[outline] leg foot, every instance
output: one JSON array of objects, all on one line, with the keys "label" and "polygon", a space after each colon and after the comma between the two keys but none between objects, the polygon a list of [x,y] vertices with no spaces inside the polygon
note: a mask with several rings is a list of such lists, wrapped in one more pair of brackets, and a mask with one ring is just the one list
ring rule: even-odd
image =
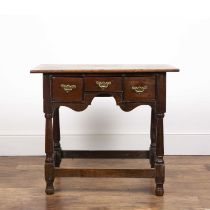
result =
[{"label": "leg foot", "polygon": [[48,184],[47,183],[46,190],[45,191],[47,195],[51,195],[54,194],[54,188],[52,183]]},{"label": "leg foot", "polygon": [[157,159],[155,164],[156,174],[155,180],[156,184],[155,194],[158,196],[163,196],[164,192],[163,183],[164,185],[165,175],[165,168],[163,159],[161,158],[162,159]]},{"label": "leg foot", "polygon": [[158,184],[156,185],[155,194],[158,196],[163,196],[164,193],[163,184]]},{"label": "leg foot", "polygon": [[49,195],[54,193],[54,188],[53,184],[54,180],[54,168],[53,164],[45,163],[45,175],[46,187],[45,191],[47,195],[48,194]]}]

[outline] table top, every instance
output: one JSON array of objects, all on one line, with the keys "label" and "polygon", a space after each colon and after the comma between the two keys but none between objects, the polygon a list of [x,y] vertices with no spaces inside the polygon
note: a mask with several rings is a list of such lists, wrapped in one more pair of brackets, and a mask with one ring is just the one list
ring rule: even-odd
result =
[{"label": "table top", "polygon": [[180,70],[172,66],[163,64],[111,64],[42,64],[29,71],[32,73],[51,73],[49,74],[58,73],[132,73],[161,72],[177,72]]}]

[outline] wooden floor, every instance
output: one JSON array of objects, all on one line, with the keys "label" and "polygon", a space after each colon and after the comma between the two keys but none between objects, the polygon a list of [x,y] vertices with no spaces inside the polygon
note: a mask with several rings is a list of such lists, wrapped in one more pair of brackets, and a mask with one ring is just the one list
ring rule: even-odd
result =
[{"label": "wooden floor", "polygon": [[[205,210],[210,209],[210,156],[165,156],[166,168],[166,174],[165,193],[164,197],[156,197],[154,194],[154,179],[108,178],[57,178],[54,183],[55,189],[55,195],[48,196],[44,194],[45,184],[43,174],[43,169],[44,157],[0,157],[0,210],[41,210],[45,209],[56,210],[64,210],[68,209],[79,210],[107,210],[111,209],[118,210],[183,210]],[[76,160],[67,159],[62,162],[62,166],[79,167],[121,168],[126,167],[130,168],[149,167],[148,160]]]}]

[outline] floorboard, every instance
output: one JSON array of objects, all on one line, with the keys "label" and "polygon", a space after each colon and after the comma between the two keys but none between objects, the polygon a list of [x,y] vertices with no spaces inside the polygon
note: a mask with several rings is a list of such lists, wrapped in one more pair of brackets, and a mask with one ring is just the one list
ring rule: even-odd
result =
[{"label": "floorboard", "polygon": [[[165,156],[166,170],[165,195],[162,197],[156,197],[154,194],[154,179],[124,178],[71,178],[67,177],[61,178],[56,178],[54,183],[55,189],[55,194],[50,196],[45,195],[44,191],[45,187],[44,176],[44,157],[0,157],[0,210],[45,210],[43,209],[57,210],[122,210],[210,210],[210,156]],[[111,159],[106,160],[102,159],[65,159],[62,163],[62,167],[83,168],[149,168],[148,160],[143,160],[119,159],[115,160]]]}]

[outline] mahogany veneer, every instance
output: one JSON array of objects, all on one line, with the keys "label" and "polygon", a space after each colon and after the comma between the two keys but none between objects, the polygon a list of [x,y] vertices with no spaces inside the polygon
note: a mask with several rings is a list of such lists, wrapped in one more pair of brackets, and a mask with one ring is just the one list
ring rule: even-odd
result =
[{"label": "mahogany veneer", "polygon": [[[43,64],[31,70],[31,73],[43,73],[44,110],[46,121],[45,144],[45,150],[46,154],[45,167],[46,194],[54,194],[53,182],[55,177],[69,176],[74,177],[124,177],[147,178],[155,178],[156,186],[155,194],[161,196],[165,193],[163,187],[165,176],[165,167],[163,158],[164,154],[163,129],[163,120],[166,109],[166,72],[178,72],[178,69],[167,65],[69,65]],[[62,150],[60,144],[59,106],[65,106],[77,111],[84,111],[90,104],[94,97],[103,97],[105,96],[113,96],[121,109],[125,111],[130,111],[141,105],[147,105],[151,106],[151,127],[150,131],[151,142],[149,150],[145,151],[76,151]],[[151,169],[78,169],[60,168],[61,158],[145,158],[150,160]]]}]

